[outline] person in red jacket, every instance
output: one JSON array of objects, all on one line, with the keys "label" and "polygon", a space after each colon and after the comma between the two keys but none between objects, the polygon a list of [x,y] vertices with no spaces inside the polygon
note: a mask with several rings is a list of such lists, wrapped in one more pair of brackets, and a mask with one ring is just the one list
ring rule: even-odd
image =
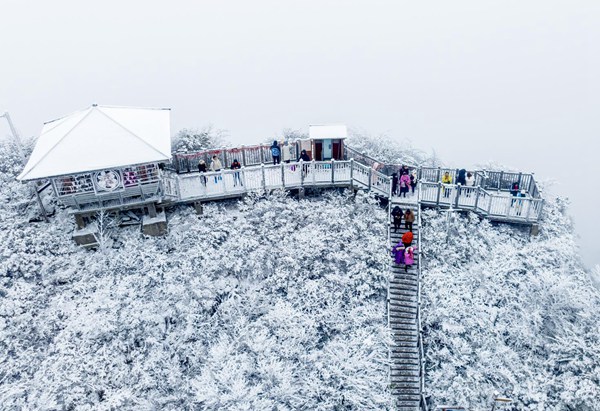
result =
[{"label": "person in red jacket", "polygon": [[401,239],[404,246],[408,248],[410,246],[411,246],[413,239],[413,233],[409,231],[404,234],[403,235]]}]

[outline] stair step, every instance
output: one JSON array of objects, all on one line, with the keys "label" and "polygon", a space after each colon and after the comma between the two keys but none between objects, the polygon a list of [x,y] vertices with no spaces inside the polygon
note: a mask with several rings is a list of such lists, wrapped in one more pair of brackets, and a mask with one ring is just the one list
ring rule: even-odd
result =
[{"label": "stair step", "polygon": [[394,383],[391,384],[390,389],[393,390],[415,390],[420,391],[420,381],[416,380],[418,381],[402,381]]},{"label": "stair step", "polygon": [[417,343],[419,342],[417,341],[401,341],[394,339],[393,343],[394,345],[392,346],[403,347],[412,347],[416,348],[418,347]]}]

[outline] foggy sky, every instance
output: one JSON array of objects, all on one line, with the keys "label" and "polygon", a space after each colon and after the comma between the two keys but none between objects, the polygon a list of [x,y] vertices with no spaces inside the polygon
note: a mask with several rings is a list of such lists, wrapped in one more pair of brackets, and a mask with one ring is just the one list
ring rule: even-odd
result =
[{"label": "foggy sky", "polygon": [[125,1],[81,2],[56,0],[51,2],[0,0],[0,111],[8,110],[23,136],[37,136],[44,122],[94,104],[172,107],[173,132],[184,127],[199,127],[209,124],[229,131],[231,142],[251,144],[274,135],[284,128],[305,129],[309,123],[342,123],[374,133],[386,133],[400,141],[410,139],[414,145],[428,151],[432,149],[449,165],[467,167],[493,161],[536,174],[538,179],[555,181],[552,191],[570,196],[584,259],[588,265],[600,263],[600,220],[595,210],[599,201],[600,166],[597,159],[599,150],[600,64],[600,2],[594,1],[324,1]]}]

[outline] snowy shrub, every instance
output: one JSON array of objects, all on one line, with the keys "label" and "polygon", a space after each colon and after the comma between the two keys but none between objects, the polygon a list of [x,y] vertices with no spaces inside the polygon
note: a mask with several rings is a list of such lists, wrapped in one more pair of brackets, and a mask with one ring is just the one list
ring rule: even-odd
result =
[{"label": "snowy shrub", "polygon": [[209,149],[226,145],[226,138],[227,134],[225,130],[217,129],[210,125],[200,129],[183,129],[178,132],[173,139],[172,146],[173,152],[182,151],[187,152],[191,152]]},{"label": "snowy shrub", "polygon": [[530,238],[527,230],[505,225],[494,225],[471,214],[458,218],[448,230],[446,216],[436,211],[426,211],[423,219],[424,269],[423,285],[426,362],[426,386],[435,403],[449,403],[465,405],[473,409],[489,409],[494,390],[513,398],[513,410],[600,410],[600,303],[600,293],[593,286],[578,260],[575,240],[562,200],[547,204],[540,236]]},{"label": "snowy shrub", "polygon": [[13,182],[0,188],[4,199],[0,221],[0,396],[1,409],[93,410],[268,409],[387,409],[392,399],[387,386],[389,333],[385,313],[386,283],[386,212],[369,196],[324,192],[322,196],[298,201],[278,192],[267,198],[256,194],[238,202],[206,204],[201,218],[185,206],[170,211],[169,234],[162,238],[145,238],[133,227],[111,230],[112,245],[95,252],[78,249],[69,237],[74,224],[62,210],[48,223],[31,224],[10,199],[27,198],[26,186]]}]

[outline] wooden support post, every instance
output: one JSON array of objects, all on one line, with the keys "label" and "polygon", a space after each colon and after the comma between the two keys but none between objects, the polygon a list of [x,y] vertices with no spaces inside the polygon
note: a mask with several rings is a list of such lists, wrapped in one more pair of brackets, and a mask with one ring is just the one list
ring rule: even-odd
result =
[{"label": "wooden support post", "polygon": [[221,181],[223,192],[224,193],[228,192],[227,191],[225,179],[224,173],[224,169],[221,169],[220,171],[220,175],[219,177]]},{"label": "wooden support post", "polygon": [[82,214],[74,214],[75,221],[77,226],[77,229],[81,229],[85,228],[85,222]]},{"label": "wooden support post", "polygon": [[522,172],[519,172],[518,177],[518,181],[519,189],[523,189],[523,187],[521,187],[522,176]]},{"label": "wooden support post", "polygon": [[263,146],[261,145],[259,145],[260,160],[261,164],[264,164],[265,160],[264,157]]},{"label": "wooden support post", "polygon": [[300,159],[299,164],[301,176],[301,186],[304,186],[304,181],[305,175],[304,166],[303,162],[304,163],[302,159]]},{"label": "wooden support post", "polygon": [[[525,217],[526,221],[529,221],[530,212],[532,207],[534,203],[533,203],[532,199],[526,199],[527,203],[525,203],[525,200],[523,200],[522,207],[525,205],[526,204],[528,205],[527,210]],[[521,212],[522,210],[522,208],[521,207]]]},{"label": "wooden support post", "polygon": [[261,163],[262,179],[262,186],[266,191],[266,180],[265,171],[265,167],[264,162],[262,165]]},{"label": "wooden support post", "polygon": [[504,171],[501,171],[500,174],[498,181],[498,190],[500,190],[502,185],[502,181],[504,176]]},{"label": "wooden support post", "polygon": [[45,222],[49,222],[48,216],[42,201],[35,183],[30,183],[32,187],[35,194],[36,200],[40,209],[40,210]]},{"label": "wooden support post", "polygon": [[369,192],[371,190],[372,180],[372,168],[369,168],[368,177],[368,188]]},{"label": "wooden support post", "polygon": [[245,167],[246,165],[246,150],[244,145],[241,146],[242,160],[242,166]]},{"label": "wooden support post", "polygon": [[[439,182],[441,181],[441,167],[438,167],[437,172],[437,176],[436,181]],[[439,201],[438,202],[439,204]]]},{"label": "wooden support post", "polygon": [[285,188],[285,167],[283,162],[280,163],[281,167],[281,173],[282,183],[282,187]]},{"label": "wooden support post", "polygon": [[439,206],[440,202],[441,193],[442,191],[443,185],[442,183],[438,181],[437,185],[438,185],[437,197],[436,201],[436,205]]},{"label": "wooden support post", "polygon": [[474,209],[476,210],[478,206],[479,199],[480,193],[481,188],[478,185],[477,189],[475,201],[474,205]]},{"label": "wooden support post", "polygon": [[157,216],[157,213],[155,203],[149,203],[147,206],[148,214],[150,218],[153,218]]},{"label": "wooden support post", "polygon": [[200,202],[194,202],[194,207],[197,215],[202,215],[203,213],[203,204]]}]

